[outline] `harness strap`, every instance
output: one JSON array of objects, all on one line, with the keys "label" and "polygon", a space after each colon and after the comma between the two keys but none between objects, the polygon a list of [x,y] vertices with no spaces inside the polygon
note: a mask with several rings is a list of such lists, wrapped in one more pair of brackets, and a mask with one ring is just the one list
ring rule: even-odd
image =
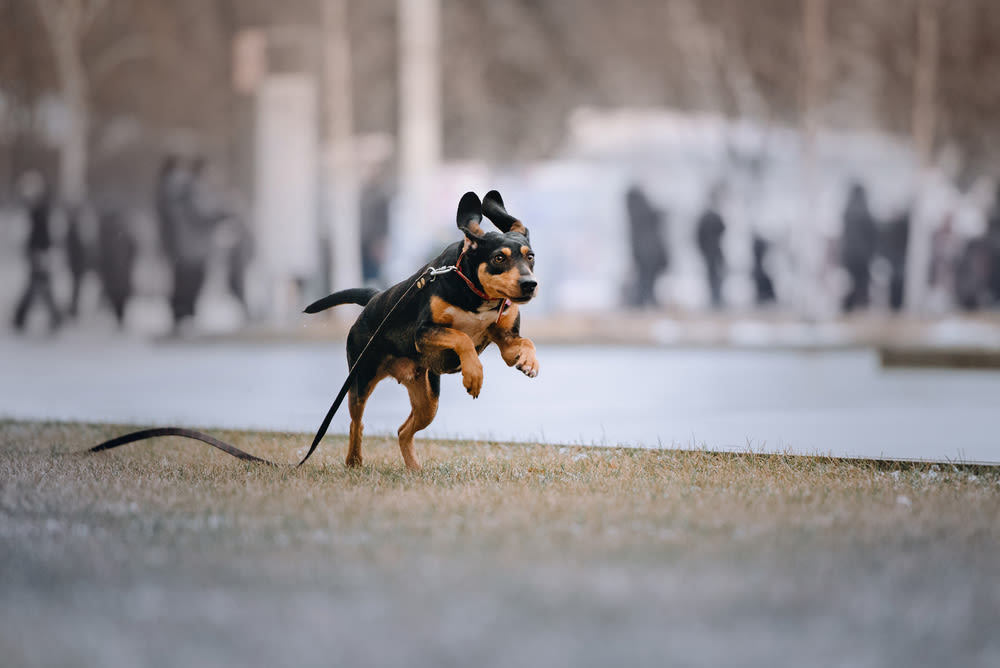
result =
[{"label": "harness strap", "polygon": [[[475,286],[472,280],[461,271],[461,263],[467,249],[464,246],[457,260],[453,270],[468,286],[472,292],[485,301],[492,301],[492,299],[483,291]],[[499,307],[499,312],[496,322],[499,322],[505,311],[511,304],[510,299],[504,299]]]},{"label": "harness strap", "polygon": [[477,296],[487,301],[491,301],[491,298],[483,291],[475,286],[472,280],[461,271],[461,263],[467,249],[464,246],[456,262],[454,271],[468,286]]}]

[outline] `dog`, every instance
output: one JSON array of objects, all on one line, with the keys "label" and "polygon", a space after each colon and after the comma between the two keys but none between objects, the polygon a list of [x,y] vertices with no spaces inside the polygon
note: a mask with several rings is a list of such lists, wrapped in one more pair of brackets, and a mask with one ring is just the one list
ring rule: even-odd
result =
[{"label": "dog", "polygon": [[[399,446],[406,466],[414,471],[422,468],[414,451],[414,434],[430,425],[437,412],[441,375],[461,372],[464,388],[475,399],[483,386],[483,368],[478,356],[493,342],[497,345],[504,361],[531,378],[538,376],[539,366],[533,342],[520,335],[520,307],[537,295],[538,284],[533,274],[535,259],[525,224],[507,212],[500,194],[494,189],[481,200],[473,191],[465,194],[458,204],[457,223],[465,238],[446,247],[440,255],[414,275],[383,291],[363,287],[339,291],[310,304],[304,311],[311,314],[342,304],[354,303],[365,307],[349,331],[346,348],[350,368],[360,361],[355,381],[347,393],[351,420],[346,465],[353,468],[362,465],[362,416],[368,397],[380,381],[390,376],[407,388],[412,412],[398,430]],[[485,232],[480,225],[484,214],[500,232]],[[394,308],[383,335],[372,341],[375,331]],[[427,277],[428,268],[454,267],[453,271]],[[405,296],[414,284],[421,287],[411,299]]]}]

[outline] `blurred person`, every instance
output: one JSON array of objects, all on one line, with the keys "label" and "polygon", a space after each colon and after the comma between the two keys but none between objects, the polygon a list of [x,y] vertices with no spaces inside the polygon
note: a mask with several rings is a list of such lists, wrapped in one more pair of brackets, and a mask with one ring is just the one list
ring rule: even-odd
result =
[{"label": "blurred person", "polygon": [[79,303],[82,286],[85,278],[94,268],[94,236],[92,214],[83,206],[74,206],[67,209],[65,247],[66,259],[71,279],[71,296],[66,312],[66,316],[75,320],[79,314]]},{"label": "blurred person", "polygon": [[712,308],[719,309],[723,307],[722,288],[726,264],[722,246],[722,241],[726,227],[720,211],[723,193],[722,185],[716,185],[710,190],[706,206],[697,223],[696,234],[698,247],[706,267],[706,274]]},{"label": "blurred person", "polygon": [[62,318],[53,295],[51,275],[51,249],[53,245],[50,226],[53,207],[52,200],[45,178],[38,171],[29,171],[22,175],[19,185],[20,194],[23,200],[29,223],[29,232],[25,247],[25,256],[28,262],[27,286],[16,307],[13,320],[13,328],[19,332],[24,330],[29,312],[34,303],[39,300],[48,312],[50,331],[54,332],[60,327]]},{"label": "blurred person", "polygon": [[908,208],[887,222],[882,232],[881,245],[881,253],[889,265],[889,306],[892,311],[897,312],[902,309],[904,302],[904,290],[907,248],[911,224],[911,214]]},{"label": "blurred person", "polygon": [[177,243],[176,238],[181,216],[180,207],[186,176],[177,156],[168,154],[162,161],[156,184],[154,199],[160,240],[164,253],[172,264],[176,256]]},{"label": "blurred person", "polygon": [[961,309],[969,311],[976,310],[989,304],[991,300],[989,286],[991,267],[991,256],[987,238],[983,235],[968,240],[958,258],[955,269],[955,299]]},{"label": "blurred person", "polygon": [[385,174],[377,173],[365,184],[361,195],[360,210],[361,258],[362,278],[365,285],[381,285],[381,277],[387,246],[389,223],[389,214],[391,198],[390,190]]},{"label": "blurred person", "polygon": [[866,189],[863,185],[856,183],[851,186],[846,207],[842,217],[843,227],[841,247],[841,261],[850,279],[850,288],[842,303],[843,312],[848,313],[859,308],[867,308],[870,302],[871,263],[875,255],[878,230],[869,209]]},{"label": "blurred person", "polygon": [[941,310],[946,310],[951,304],[955,289],[955,278],[960,249],[954,230],[954,214],[948,213],[941,224],[932,232],[931,245],[931,259],[928,280],[933,302],[937,304]]},{"label": "blurred person", "polygon": [[988,279],[988,293],[989,303],[994,304],[1000,300],[1000,185],[998,185],[995,196],[995,201],[988,218],[985,241],[989,258]]},{"label": "blurred person", "polygon": [[772,304],[777,300],[772,279],[765,266],[767,255],[770,249],[770,242],[755,232],[752,243],[753,261],[752,275],[755,286],[756,305],[761,306]]},{"label": "blurred person", "polygon": [[173,318],[173,331],[175,335],[181,334],[187,323],[193,320],[207,273],[207,266],[214,246],[213,242],[217,224],[227,216],[217,208],[215,199],[210,187],[205,180],[205,160],[200,157],[194,159],[186,169],[182,168],[181,177],[170,197],[177,197],[170,202],[172,214],[177,218],[172,220],[171,242],[173,246],[173,287],[171,297],[171,306]]},{"label": "blurred person", "polygon": [[626,192],[625,200],[629,226],[631,251],[635,264],[634,292],[629,296],[629,305],[636,308],[656,307],[655,284],[658,277],[668,268],[669,256],[663,233],[664,212],[653,206],[647,196],[638,185],[631,185]]},{"label": "blurred person", "polygon": [[249,307],[246,295],[245,279],[247,267],[253,254],[253,238],[249,227],[242,216],[234,215],[228,218],[226,226],[231,240],[226,252],[226,266],[227,286],[231,294],[239,303],[245,317],[249,315]]},{"label": "blurred person", "polygon": [[127,303],[132,294],[132,277],[137,251],[137,245],[125,218],[119,209],[111,209],[100,213],[98,229],[98,272],[102,283],[103,293],[111,308],[119,328],[123,328]]}]

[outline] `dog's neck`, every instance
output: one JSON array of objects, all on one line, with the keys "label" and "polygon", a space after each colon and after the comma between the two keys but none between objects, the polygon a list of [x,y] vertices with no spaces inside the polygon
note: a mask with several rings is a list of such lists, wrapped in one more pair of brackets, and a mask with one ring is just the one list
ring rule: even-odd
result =
[{"label": "dog's neck", "polygon": [[455,264],[455,272],[468,286],[472,292],[485,301],[493,301],[482,289],[478,288],[470,278],[462,271],[461,266],[462,261],[469,246],[467,241],[463,246],[461,251]]}]

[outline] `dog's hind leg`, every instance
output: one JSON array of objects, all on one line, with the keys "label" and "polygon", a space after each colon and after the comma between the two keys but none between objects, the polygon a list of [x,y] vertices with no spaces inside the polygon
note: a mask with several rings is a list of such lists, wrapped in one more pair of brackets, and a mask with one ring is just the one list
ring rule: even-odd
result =
[{"label": "dog's hind leg", "polygon": [[366,402],[375,386],[384,375],[381,376],[369,369],[360,369],[355,382],[349,390],[348,395],[348,406],[351,419],[348,451],[345,464],[349,467],[357,467],[363,464],[362,450],[362,443],[363,427],[362,418]]},{"label": "dog's hind leg", "polygon": [[437,412],[440,389],[440,375],[424,369],[418,369],[412,378],[402,381],[408,391],[411,404],[411,413],[398,431],[400,449],[406,466],[412,470],[420,470],[421,466],[415,455],[414,446],[414,437],[415,433],[427,427],[433,420]]}]

